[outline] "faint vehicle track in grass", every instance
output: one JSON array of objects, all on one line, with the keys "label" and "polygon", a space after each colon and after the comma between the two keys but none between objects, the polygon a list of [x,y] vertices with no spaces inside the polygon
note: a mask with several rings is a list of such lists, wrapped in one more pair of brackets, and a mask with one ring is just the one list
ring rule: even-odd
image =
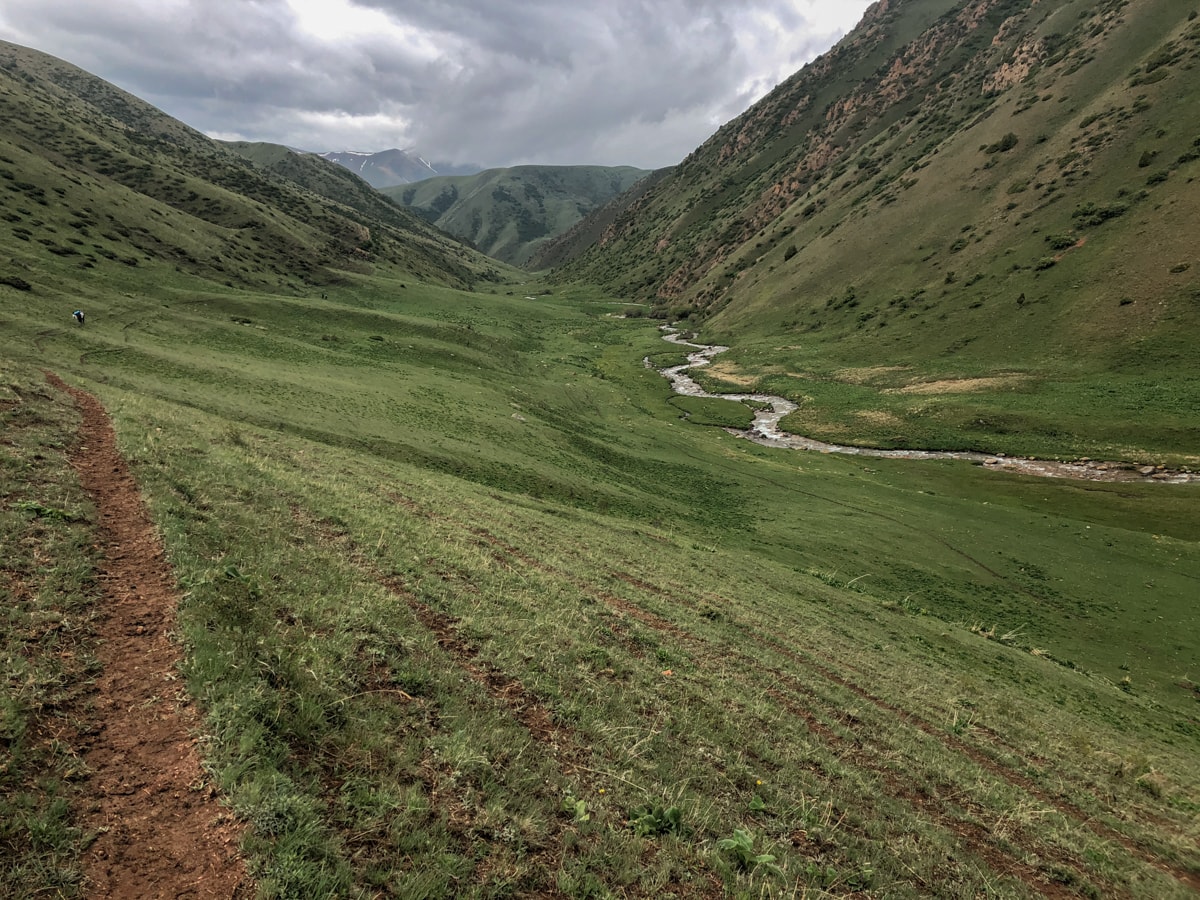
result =
[{"label": "faint vehicle track in grass", "polygon": [[[502,709],[524,728],[536,744],[548,752],[565,780],[580,782],[596,770],[589,767],[590,752],[571,728],[555,722],[548,707],[516,678],[487,662],[478,646],[460,634],[460,620],[423,602],[401,579],[381,572],[374,560],[344,532],[325,532],[325,537],[339,545],[350,560],[362,572],[408,606],[417,620],[432,634],[440,649]],[[432,800],[447,810],[449,820],[462,835],[472,828],[472,814],[456,795],[449,772],[443,772],[428,753],[422,763],[422,776]],[[559,814],[546,819],[549,843],[531,848],[545,860],[544,870],[551,871],[567,851],[563,840],[570,821]],[[671,886],[675,895],[686,900],[702,900],[725,895],[715,879],[708,888],[679,884]],[[392,492],[388,498],[419,516],[433,516],[414,502]],[[473,878],[477,885],[486,884],[489,864],[486,859],[478,864]],[[647,897],[658,896],[623,885],[624,896]],[[556,898],[567,896],[548,886],[535,897]],[[311,525],[311,516],[293,505],[292,516]],[[551,809],[557,808],[562,798],[548,793],[544,803]],[[455,573],[439,573],[444,580],[457,581]]]},{"label": "faint vehicle track in grass", "polygon": [[89,897],[177,898],[182,897],[246,898],[254,893],[236,849],[241,832],[206,781],[191,734],[199,727],[195,709],[175,702],[180,696],[176,680],[180,653],[168,636],[174,626],[177,597],[174,576],[136,484],[118,450],[115,435],[104,408],[96,398],[47,372],[47,381],[73,398],[83,418],[72,462],[98,510],[101,557],[98,574],[106,605],[97,621],[97,658],[102,670],[95,683],[94,710],[82,706],[76,712],[87,733],[80,738],[90,775],[84,792],[94,797],[82,820],[86,830],[97,833],[83,860]]},{"label": "faint vehicle track in grass", "polygon": [[[828,681],[843,688],[912,728],[932,738],[947,749],[966,757],[992,775],[1027,793],[1102,839],[1116,842],[1132,855],[1195,891],[1200,891],[1200,875],[1163,858],[1151,848],[1105,824],[1067,799],[1054,796],[1029,777],[1001,763],[980,749],[926,721],[918,715],[872,694],[812,655],[788,646],[758,628],[743,626],[759,640]],[[546,574],[565,579],[646,625],[697,646],[703,646],[705,642],[666,619],[537,560],[480,527],[471,527],[473,533],[514,558]],[[999,865],[998,849],[986,840],[987,835],[956,819],[934,820],[954,831],[993,865]],[[615,577],[638,590],[661,597],[676,605],[681,603],[675,592],[654,586],[629,573],[610,573]],[[905,799],[913,791],[900,785],[894,773],[881,767],[870,758],[860,755],[858,765],[883,776],[896,791],[897,798]],[[1031,882],[1025,877],[1034,871],[1020,861],[1013,858],[1014,867],[999,869],[1019,878],[1038,891],[1050,889],[1040,878]],[[928,815],[932,808],[928,798],[917,798],[915,805]],[[738,654],[746,667],[763,668],[760,661]],[[810,712],[801,717],[810,725],[815,721]],[[815,728],[817,734],[834,735],[827,729]],[[984,842],[977,849],[972,834]],[[1047,847],[1050,856],[1062,856]],[[777,670],[770,670],[777,676],[784,676]]]},{"label": "faint vehicle track in grass", "polygon": [[[436,610],[421,601],[398,580],[378,573],[380,583],[407,603],[414,614],[435,636],[440,647],[501,706],[523,725],[537,743],[550,750],[564,776],[576,780],[581,773],[595,771],[586,765],[588,753],[572,730],[554,722],[550,712],[538,697],[524,687],[519,680],[487,663],[482,657],[480,649],[459,635],[459,621],[453,616]],[[549,822],[553,845],[539,849],[548,860],[560,859],[564,851],[562,842],[564,827],[562,818],[551,818]],[[675,894],[682,898],[699,898],[724,895],[677,884],[673,886]],[[557,892],[549,892],[543,896],[552,897],[564,896]],[[636,893],[631,896],[650,896],[643,893]]]},{"label": "faint vehicle track in grass", "polygon": [[[1077,896],[1074,891],[1049,881],[1039,872],[993,843],[984,829],[951,815],[935,800],[921,796],[900,782],[896,774],[880,764],[869,754],[859,751],[851,755],[853,764],[880,777],[891,795],[916,809],[933,824],[956,835],[970,851],[977,853],[998,874],[1006,875],[1024,883],[1028,888],[1046,896],[1067,898]],[[611,593],[539,561],[479,526],[470,529],[473,534],[505,553],[542,573],[565,580],[619,611],[654,629],[698,648],[706,647],[709,643],[665,619]],[[810,712],[794,704],[787,704],[786,708],[805,722],[807,727],[832,749],[843,746],[844,740]],[[743,671],[761,670],[778,679],[788,679],[787,674],[763,667],[761,662],[723,647],[724,654],[737,658]],[[614,576],[640,590],[672,599],[670,593],[657,590],[644,581],[622,573]],[[1060,865],[1073,868],[1061,855],[1044,847],[1041,853],[1060,859]]]},{"label": "faint vehicle track in grass", "polygon": [[1200,876],[1163,858],[1146,846],[1100,821],[1067,799],[1053,795],[1027,776],[999,762],[978,748],[913,713],[874,695],[862,687],[834,671],[810,654],[790,648],[764,635],[760,635],[761,639],[798,663],[812,669],[825,678],[934,739],[948,748],[965,756],[990,773],[1003,779],[1091,831],[1103,839],[1115,841],[1136,857],[1174,878],[1194,891],[1200,891]]},{"label": "faint vehicle track in grass", "polygon": [[[934,725],[917,715],[873,695],[813,656],[782,645],[772,636],[757,630],[758,637],[801,664],[814,669],[825,678],[844,687],[870,703],[926,733],[1036,797],[1065,815],[1079,821],[1103,838],[1117,841],[1135,856],[1167,873],[1194,891],[1200,892],[1200,874],[1163,859],[1152,849],[1106,825],[1068,800],[1054,797],[1032,779],[989,755],[984,751]],[[648,583],[629,573],[612,572],[613,576],[636,588],[674,602],[677,593]],[[982,726],[981,730],[990,743],[1020,757],[1045,765],[1045,759],[1013,746],[992,729]],[[933,536],[941,544],[1005,583],[1036,599],[1036,595],[1018,584],[1013,584],[989,567],[943,540]],[[826,501],[886,520],[924,534],[915,526],[890,516],[820,497]],[[841,665],[847,669],[858,671],[852,664],[843,661]],[[816,498],[820,495],[799,492]]]},{"label": "faint vehicle track in grass", "polygon": [[[1066,798],[1056,796],[1028,776],[999,761],[981,749],[929,722],[920,716],[873,694],[810,653],[787,645],[759,629],[753,629],[759,640],[798,664],[814,671],[826,680],[838,685],[881,710],[938,741],[949,749],[965,756],[990,773],[1001,778],[1093,832],[1102,839],[1116,841],[1134,856],[1174,878],[1194,891],[1200,891],[1200,875],[1164,859],[1151,848],[1107,825]],[[1003,746],[1017,755],[1027,755],[1001,740],[993,730],[987,728],[985,732],[992,743]],[[669,600],[673,598],[670,592],[646,584],[645,588]],[[632,584],[645,584],[631,576],[623,579]],[[846,668],[855,668],[844,663]]]},{"label": "faint vehicle track in grass", "polygon": [[[994,759],[983,750],[939,728],[913,713],[874,695],[812,655],[783,644],[771,634],[743,623],[748,632],[792,661],[875,706],[888,715],[938,742],[947,750],[966,757],[989,774],[1025,792],[1105,840],[1115,840],[1131,854],[1191,888],[1196,888],[1196,875],[1165,860],[1149,848],[1102,823],[1066,799],[1056,797],[1027,776]],[[907,802],[940,827],[955,834],[999,872],[1006,873],[1041,892],[1063,888],[1047,882],[1032,867],[1000,850],[976,825],[940,811],[934,801],[901,784],[896,773],[861,751],[852,751],[853,763],[881,777],[892,795]],[[481,527],[458,523],[493,551],[493,559],[509,567],[516,563],[568,583],[648,627],[696,647],[706,646],[706,642],[670,621],[608,591],[546,563]],[[665,589],[627,572],[610,572],[612,577],[639,591],[663,598],[673,605],[688,604],[674,591]],[[744,665],[789,682],[824,706],[831,703],[777,669],[763,665],[760,661],[737,653]],[[801,716],[809,728],[832,746],[844,747],[844,740],[806,709]],[[1041,853],[1070,871],[1077,864],[1049,846],[1042,846]],[[788,709],[795,714],[803,707],[791,702]],[[992,731],[986,736],[994,743],[1003,744]],[[1019,757],[1023,752],[1009,747]],[[1040,846],[1040,840],[1025,836]],[[435,515],[422,509],[422,515]],[[404,505],[415,511],[411,502]]]}]

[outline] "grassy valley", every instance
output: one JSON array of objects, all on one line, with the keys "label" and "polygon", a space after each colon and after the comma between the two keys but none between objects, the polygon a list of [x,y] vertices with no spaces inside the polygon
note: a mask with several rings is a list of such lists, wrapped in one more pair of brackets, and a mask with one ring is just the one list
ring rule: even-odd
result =
[{"label": "grassy valley", "polygon": [[[996,318],[947,355],[941,342],[975,331],[955,304],[1001,278],[972,179],[1003,178],[1027,137],[969,170],[949,208],[965,246],[890,274],[864,262],[837,271],[821,293],[818,314],[792,298],[801,261],[816,266],[838,239],[881,252],[877,216],[841,222],[823,238],[799,219],[731,284],[728,302],[698,302],[705,276],[676,297],[629,284],[548,283],[478,255],[397,209],[359,205],[320,169],[258,147],[252,163],[62,66],[4,47],[0,66],[0,877],[15,896],[89,896],[85,867],[95,835],[80,825],[94,800],[80,746],[95,727],[103,525],[71,462],[87,450],[77,440],[78,410],[45,373],[93,393],[106,408],[175,569],[182,654],[176,701],[201,709],[202,790],[222,796],[247,830],[242,849],[260,897],[1191,897],[1200,888],[1200,486],[1042,480],[959,463],[858,458],[762,448],[712,424],[742,424],[748,409],[676,396],[655,369],[682,360],[655,317],[675,313],[735,347],[706,377],[810,398],[797,414],[830,432],[930,404],[921,437],[1065,454],[1116,447],[1122,405],[1139,392],[1143,428],[1128,431],[1129,456],[1192,461],[1189,323],[1173,297],[1142,283],[1162,317],[1131,338],[1082,303],[1096,274],[1058,283],[1076,258],[1113,259],[1105,230],[1187,202],[1185,167],[1120,216],[1073,226],[1090,238],[1050,267],[1013,274],[1032,310]],[[855,324],[889,277],[905,295],[933,279],[884,329],[910,355],[871,355],[890,338]],[[891,40],[899,48],[949,8],[932,0],[895,4],[896,20],[875,38],[867,27],[841,46]],[[644,280],[644,261],[613,210],[608,250],[629,256],[586,256],[581,273]],[[1063,434],[971,424],[983,402],[1064,423]],[[1051,365],[1042,356],[1051,323],[1071,322],[1083,337]],[[1007,391],[937,392],[964,377],[1014,379]],[[837,222],[831,211],[812,211],[822,233]],[[667,177],[641,195],[651,212]]]},{"label": "grassy valley", "polygon": [[1015,454],[1109,457],[1195,466],[1199,435],[1187,411],[1200,404],[1200,360],[1193,350],[1200,321],[1193,235],[1200,154],[1191,118],[1200,28],[1188,6],[1163,2],[961,3],[929,1],[879,7],[841,44],[726,127],[635,202],[592,249],[563,270],[563,278],[587,278],[655,304],[654,315],[690,318],[713,341],[734,346],[722,369],[734,382],[787,396],[803,407],[785,426],[811,436],[888,447],[970,448]]},{"label": "grassy valley", "polygon": [[[48,367],[103,398],[164,536],[184,594],[179,616],[188,688],[208,713],[208,755],[218,782],[252,829],[246,849],[263,896],[540,893],[706,896],[743,892],[787,897],[795,888],[887,894],[979,892],[1021,897],[1047,890],[1183,897],[1195,857],[1197,707],[1194,591],[1200,568],[1194,486],[1078,484],[1001,475],[967,465],[874,461],[769,451],[682,418],[659,375],[639,365],[642,355],[675,355],[646,323],[606,315],[622,306],[586,290],[528,300],[375,280],[324,301],[189,287],[143,287],[98,303],[86,328],[45,330],[42,315],[8,313],[8,433],[25,437],[6,448],[5,534],[50,550],[48,528],[87,533],[87,505],[65,488],[23,474],[71,445],[69,412],[37,374]],[[72,781],[29,728],[9,736],[24,764],[59,778],[57,841],[68,842]],[[19,654],[51,664],[63,633],[15,628]],[[39,723],[51,713],[18,691],[9,720]],[[9,583],[33,592],[45,564],[9,566]]]}]

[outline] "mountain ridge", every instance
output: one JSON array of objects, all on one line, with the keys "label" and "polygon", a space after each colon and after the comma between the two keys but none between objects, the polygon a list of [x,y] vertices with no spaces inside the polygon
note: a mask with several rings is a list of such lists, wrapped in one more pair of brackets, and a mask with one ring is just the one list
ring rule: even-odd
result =
[{"label": "mountain ridge", "polygon": [[[716,342],[735,346],[718,369],[738,382],[806,403],[784,426],[833,442],[846,439],[850,413],[873,425],[855,431],[873,446],[1017,450],[1017,434],[1050,452],[1096,453],[1084,436],[1104,421],[1106,452],[1126,459],[1153,456],[1167,446],[1194,457],[1200,436],[1182,411],[1200,402],[1200,357],[1190,349],[1200,331],[1194,222],[1200,217],[1197,134],[1188,111],[1199,97],[1200,28],[1195,11],[1161,0],[1042,3],[1019,0],[896,0],[873,6],[857,30],[716,134],[644,193],[630,196],[591,245],[560,265],[554,279],[589,281],[653,305],[651,316],[686,321]],[[896,392],[945,380],[977,390],[952,389],[944,399],[917,401]],[[1014,371],[1027,376],[1018,395],[979,387]],[[1118,406],[1143,427],[1122,426],[1113,413]]]},{"label": "mountain ridge", "polygon": [[384,194],[427,218],[438,227],[465,240],[488,255],[514,265],[524,266],[544,243],[553,239],[650,174],[634,167],[525,165],[487,170],[469,176],[440,176],[409,185],[382,189]]},{"label": "mountain ridge", "polygon": [[479,166],[448,163],[431,163],[412,151],[393,148],[381,151],[323,151],[316,154],[353,172],[375,188],[381,190],[385,188],[408,184],[439,176],[472,175],[482,170]]}]

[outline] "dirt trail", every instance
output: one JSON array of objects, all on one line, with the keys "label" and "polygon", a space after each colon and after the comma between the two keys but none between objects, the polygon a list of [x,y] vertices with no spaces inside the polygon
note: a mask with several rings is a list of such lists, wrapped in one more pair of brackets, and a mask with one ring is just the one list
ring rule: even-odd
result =
[{"label": "dirt trail", "polygon": [[232,898],[252,896],[252,887],[237,850],[241,831],[228,810],[219,803],[202,770],[193,735],[199,719],[187,702],[177,677],[178,649],[170,640],[177,598],[173,576],[136,484],[119,452],[109,418],[98,399],[46,372],[48,382],[72,396],[82,416],[78,445],[72,462],[98,510],[101,558],[98,575],[105,604],[98,625],[96,656],[102,670],[95,683],[93,706],[77,710],[81,734],[78,742],[89,771],[80,823],[88,833],[99,832],[83,859],[89,898]]}]

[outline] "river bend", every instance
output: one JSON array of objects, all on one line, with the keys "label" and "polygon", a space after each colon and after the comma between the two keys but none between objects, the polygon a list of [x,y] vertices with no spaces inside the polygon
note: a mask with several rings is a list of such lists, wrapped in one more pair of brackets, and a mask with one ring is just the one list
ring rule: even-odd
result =
[{"label": "river bend", "polygon": [[990,469],[1012,471],[1030,475],[1107,482],[1146,482],[1179,484],[1200,482],[1200,474],[1149,466],[1139,467],[1128,463],[1085,460],[1070,462],[1022,458],[968,451],[888,450],[827,443],[782,431],[778,425],[784,417],[798,408],[796,404],[782,397],[753,393],[712,394],[706,391],[689,376],[688,370],[708,365],[713,358],[729,349],[723,346],[698,344],[685,340],[672,326],[662,326],[665,340],[678,346],[692,348],[687,363],[658,370],[670,381],[677,394],[695,397],[754,402],[768,408],[757,411],[752,426],[748,430],[725,429],[731,433],[765,446],[870,457],[927,460],[949,459],[970,461]]}]

